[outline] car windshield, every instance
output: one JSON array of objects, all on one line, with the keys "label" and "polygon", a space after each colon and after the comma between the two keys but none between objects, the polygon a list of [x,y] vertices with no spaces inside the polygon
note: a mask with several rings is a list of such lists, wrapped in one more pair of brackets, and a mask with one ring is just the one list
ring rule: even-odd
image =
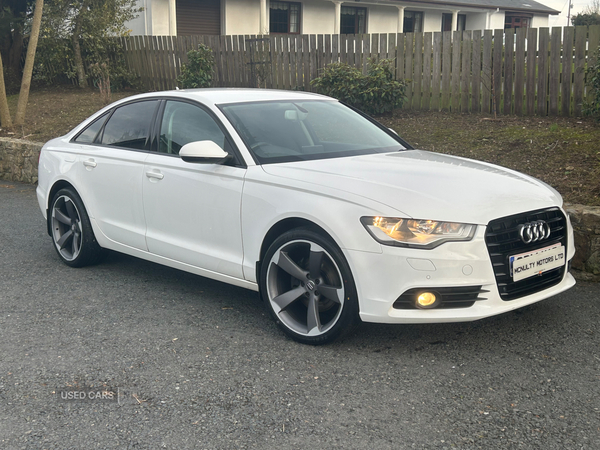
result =
[{"label": "car windshield", "polygon": [[287,100],[243,103],[220,105],[221,109],[236,129],[252,153],[257,162],[262,164],[320,159],[397,151],[404,149],[399,138],[395,138],[367,119],[351,109],[336,101],[325,100],[293,101]]}]

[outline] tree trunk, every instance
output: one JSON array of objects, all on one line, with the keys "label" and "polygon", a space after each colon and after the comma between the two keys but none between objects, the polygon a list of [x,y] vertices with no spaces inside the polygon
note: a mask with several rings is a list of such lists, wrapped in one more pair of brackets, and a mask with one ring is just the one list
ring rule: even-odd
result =
[{"label": "tree trunk", "polygon": [[35,56],[40,29],[43,10],[44,0],[36,0],[36,1],[31,32],[29,40],[26,59],[22,79],[21,86],[15,119],[15,125],[19,126],[24,124],[26,106],[27,106],[33,69]]},{"label": "tree trunk", "polygon": [[74,57],[79,87],[83,88],[87,87],[86,80],[85,71],[81,54],[81,49],[79,41],[83,23],[83,15],[85,10],[87,6],[87,2],[84,2],[83,6],[75,19],[75,25],[72,37],[71,35],[74,54]]},{"label": "tree trunk", "polygon": [[8,53],[8,57],[7,68],[11,72],[17,77],[20,75],[21,67],[21,59],[23,51],[24,43],[23,30],[22,25],[18,24],[13,31],[11,38],[10,48]]},{"label": "tree trunk", "polygon": [[6,93],[4,81],[4,74],[2,60],[0,55],[0,125],[5,128],[12,128],[12,122],[8,106]]},{"label": "tree trunk", "polygon": [[24,45],[23,28],[23,21],[20,19],[25,16],[29,2],[23,0],[15,1],[8,1],[0,0],[0,9],[2,9],[4,4],[7,9],[5,12],[7,16],[4,29],[7,31],[0,38],[0,47],[3,59],[5,87],[9,93],[17,93],[19,88],[21,79],[21,59]]}]

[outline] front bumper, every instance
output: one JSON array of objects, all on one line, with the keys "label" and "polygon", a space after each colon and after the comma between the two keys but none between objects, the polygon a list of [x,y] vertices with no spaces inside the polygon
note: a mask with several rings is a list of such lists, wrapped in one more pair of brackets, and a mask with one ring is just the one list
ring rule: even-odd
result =
[{"label": "front bumper", "polygon": [[[485,241],[485,227],[479,226],[474,239],[468,242],[450,242],[431,250],[424,250],[382,246],[382,253],[378,254],[349,250],[345,250],[350,265],[353,272],[358,293],[361,319],[366,322],[391,323],[431,323],[472,321],[504,313],[542,300],[567,290],[575,284],[574,278],[566,271],[559,283],[542,291],[513,300],[505,301],[501,299]],[[479,286],[486,291],[485,300],[478,300],[472,306],[465,308],[429,309],[395,309],[393,305],[397,298],[409,289],[420,288],[432,289],[465,286]],[[571,226],[568,221],[567,264],[574,255],[573,236]]]}]

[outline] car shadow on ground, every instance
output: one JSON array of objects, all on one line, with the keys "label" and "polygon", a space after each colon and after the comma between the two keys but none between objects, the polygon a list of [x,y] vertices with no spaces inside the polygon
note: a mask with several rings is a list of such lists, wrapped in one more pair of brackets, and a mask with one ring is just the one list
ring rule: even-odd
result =
[{"label": "car shadow on ground", "polygon": [[[396,325],[361,323],[344,338],[327,347],[374,347],[374,351],[401,347],[409,351],[420,351],[432,347],[460,347],[465,353],[496,345],[503,347],[511,335],[520,340],[544,341],[546,333],[550,334],[565,321],[560,295],[551,299],[497,316],[473,322],[429,324],[400,324]],[[176,303],[195,309],[198,313],[207,309],[220,313],[228,310],[242,312],[244,333],[268,335],[270,339],[292,341],[283,335],[271,320],[258,293],[185,272],[114,252],[109,251],[101,264],[91,269],[110,277],[110,272],[116,271],[134,284],[143,283],[148,289],[169,294]],[[219,324],[219,313],[212,318]],[[146,307],[154,307],[151,301]],[[226,321],[220,324],[226,327]]]}]

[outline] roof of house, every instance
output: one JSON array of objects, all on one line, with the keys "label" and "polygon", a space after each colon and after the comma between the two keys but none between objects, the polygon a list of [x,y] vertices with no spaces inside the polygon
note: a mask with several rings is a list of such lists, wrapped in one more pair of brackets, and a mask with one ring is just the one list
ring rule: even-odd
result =
[{"label": "roof of house", "polygon": [[527,12],[535,13],[558,14],[561,12],[553,9],[533,0],[393,0],[394,3],[399,2],[403,3],[441,6],[447,6],[453,8],[467,7],[474,8],[496,9]]}]

